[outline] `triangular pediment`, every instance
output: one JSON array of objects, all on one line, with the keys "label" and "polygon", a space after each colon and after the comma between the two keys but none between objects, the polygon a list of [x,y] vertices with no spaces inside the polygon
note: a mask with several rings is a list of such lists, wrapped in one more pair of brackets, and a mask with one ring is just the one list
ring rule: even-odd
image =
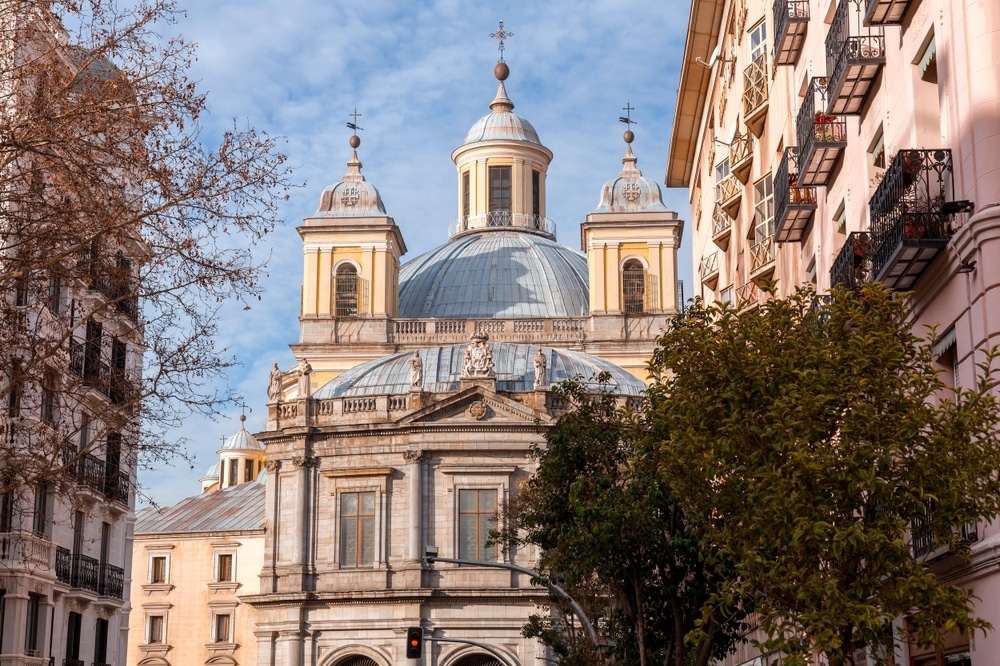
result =
[{"label": "triangular pediment", "polygon": [[[409,414],[399,421],[399,425],[448,421],[454,423],[462,423],[533,424],[537,421],[544,423],[551,421],[551,417],[529,405],[497,393],[483,386],[473,386],[435,401],[416,411]],[[524,394],[529,398],[534,398],[533,394]]]}]

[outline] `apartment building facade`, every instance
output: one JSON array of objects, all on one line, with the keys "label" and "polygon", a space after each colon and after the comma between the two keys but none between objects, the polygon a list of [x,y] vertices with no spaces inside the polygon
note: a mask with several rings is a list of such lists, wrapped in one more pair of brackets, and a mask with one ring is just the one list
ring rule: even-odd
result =
[{"label": "apartment building facade", "polygon": [[[1000,275],[992,259],[1000,250],[1000,61],[995,54],[1000,35],[1000,3],[972,0],[692,0],[666,184],[688,189],[692,208],[691,237],[696,268],[695,295],[754,308],[765,296],[760,287],[776,279],[778,296],[811,282],[821,294],[836,285],[850,288],[872,279],[909,294],[914,309],[914,330],[929,332],[944,378],[956,386],[973,386],[984,350],[998,343],[1000,326],[990,313],[998,311]],[[970,564],[928,549],[918,533],[913,536],[914,551],[949,579],[970,587],[978,598],[976,612],[996,626],[1000,618],[1000,578],[997,574],[998,527],[993,523],[964,527],[973,555]],[[1000,640],[994,633],[971,641],[954,639],[939,653],[911,645],[898,647],[901,660],[912,665],[954,663],[995,664]]]}]

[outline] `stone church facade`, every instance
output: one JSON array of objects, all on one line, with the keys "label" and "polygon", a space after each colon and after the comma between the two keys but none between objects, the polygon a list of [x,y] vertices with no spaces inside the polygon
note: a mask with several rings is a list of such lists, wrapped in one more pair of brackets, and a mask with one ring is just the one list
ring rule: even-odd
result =
[{"label": "stone church facade", "polygon": [[538,642],[521,636],[521,627],[547,595],[524,575],[492,567],[425,562],[429,548],[442,557],[531,567],[538,554],[529,550],[503,551],[487,542],[499,508],[535,468],[529,450],[566,407],[549,389],[560,380],[606,372],[624,400],[644,390],[645,364],[660,328],[676,310],[676,254],[683,223],[663,205],[658,184],[642,176],[629,142],[619,175],[606,183],[599,206],[581,226],[582,253],[559,244],[546,214],[545,177],[552,155],[529,122],[516,114],[504,86],[510,70],[501,62],[494,71],[500,85],[489,110],[452,154],[457,169],[458,215],[447,244],[401,265],[406,243],[375,189],[362,175],[356,136],[345,177],[322,192],[319,208],[298,230],[303,240],[304,266],[300,340],[292,346],[298,367],[272,373],[266,430],[255,435],[266,448],[266,532],[259,593],[240,597],[256,614],[257,664],[384,665],[405,663],[405,628],[419,625],[427,636],[422,664],[444,666],[502,663],[485,649],[464,641],[486,644],[511,665],[541,665],[549,656]]}]

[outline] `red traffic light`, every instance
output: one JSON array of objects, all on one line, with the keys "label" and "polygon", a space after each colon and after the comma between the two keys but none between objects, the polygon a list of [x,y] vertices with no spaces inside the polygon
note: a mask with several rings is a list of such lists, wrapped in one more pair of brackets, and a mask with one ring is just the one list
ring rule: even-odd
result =
[{"label": "red traffic light", "polygon": [[406,658],[411,659],[419,659],[422,655],[423,631],[421,627],[407,627],[406,650]]}]

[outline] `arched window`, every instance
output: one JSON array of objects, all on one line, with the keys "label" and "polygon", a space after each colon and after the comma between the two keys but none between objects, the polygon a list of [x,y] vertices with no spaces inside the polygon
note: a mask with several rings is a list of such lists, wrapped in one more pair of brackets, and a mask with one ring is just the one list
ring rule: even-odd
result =
[{"label": "arched window", "polygon": [[645,289],[646,275],[643,265],[637,259],[630,259],[624,264],[622,271],[623,307],[624,313],[643,313],[645,309]]},{"label": "arched window", "polygon": [[345,263],[337,268],[335,279],[335,315],[339,317],[351,317],[358,316],[359,295],[359,280],[356,268],[351,264]]}]

